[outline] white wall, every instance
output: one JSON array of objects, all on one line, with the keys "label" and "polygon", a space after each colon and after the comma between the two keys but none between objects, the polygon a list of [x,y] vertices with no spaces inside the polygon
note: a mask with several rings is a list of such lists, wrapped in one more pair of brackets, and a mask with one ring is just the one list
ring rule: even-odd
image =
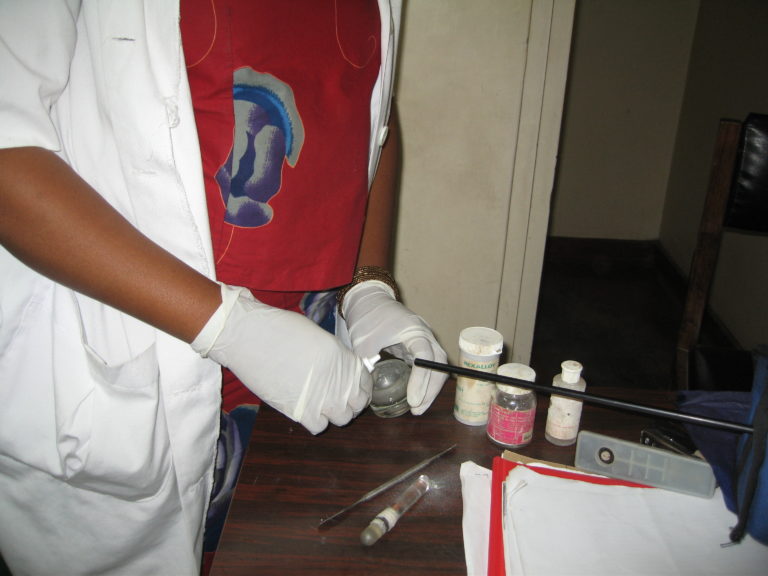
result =
[{"label": "white wall", "polygon": [[666,190],[698,9],[698,0],[578,0],[558,173],[553,202],[550,235],[556,236],[644,240],[659,238]]},{"label": "white wall", "polygon": [[[718,122],[721,118],[744,119],[749,112],[768,113],[768,3],[763,0],[740,0],[729,2],[702,0],[688,74],[669,183],[660,238],[662,245],[682,271],[688,272],[701,216]],[[740,234],[727,231],[724,236],[710,302],[715,313],[743,347],[751,348],[760,343],[768,343],[768,237]]]},{"label": "white wall", "polygon": [[399,218],[394,270],[407,305],[427,320],[454,362],[457,358],[459,331],[471,325],[495,326],[502,268],[518,114],[510,95],[520,92],[521,72],[516,57],[525,41],[510,33],[520,22],[520,2],[507,0],[410,0],[405,3],[397,96],[402,128],[404,153]]},{"label": "white wall", "polygon": [[[683,274],[688,273],[701,216],[717,126],[720,117],[742,119],[750,112],[768,113],[768,2],[763,0],[578,0],[560,160],[552,208],[550,235],[612,239],[657,240]],[[768,238],[725,232],[710,303],[717,317],[745,348],[768,342]]]}]

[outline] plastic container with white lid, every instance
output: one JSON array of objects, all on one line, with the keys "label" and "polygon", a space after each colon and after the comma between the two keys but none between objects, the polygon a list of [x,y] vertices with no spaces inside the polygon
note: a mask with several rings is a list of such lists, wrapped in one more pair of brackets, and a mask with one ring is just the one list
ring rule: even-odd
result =
[{"label": "plastic container with white lid", "polygon": [[[461,331],[459,341],[459,365],[464,368],[492,373],[496,372],[503,347],[503,336],[496,330],[485,327],[469,327]],[[459,376],[456,385],[456,394],[454,408],[454,415],[457,420],[465,424],[474,426],[487,425],[490,403],[494,388],[494,384],[488,381]]]}]

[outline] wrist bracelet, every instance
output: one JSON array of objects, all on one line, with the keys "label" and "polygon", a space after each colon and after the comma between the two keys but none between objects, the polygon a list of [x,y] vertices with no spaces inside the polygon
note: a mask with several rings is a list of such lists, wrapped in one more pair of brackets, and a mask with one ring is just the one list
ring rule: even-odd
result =
[{"label": "wrist bracelet", "polygon": [[370,280],[376,280],[382,282],[388,286],[393,290],[395,299],[400,302],[400,294],[398,286],[394,278],[390,272],[382,267],[374,266],[361,266],[355,270],[353,277],[350,283],[338,290],[337,295],[338,314],[343,318],[342,305],[345,294],[353,287],[363,282]]}]

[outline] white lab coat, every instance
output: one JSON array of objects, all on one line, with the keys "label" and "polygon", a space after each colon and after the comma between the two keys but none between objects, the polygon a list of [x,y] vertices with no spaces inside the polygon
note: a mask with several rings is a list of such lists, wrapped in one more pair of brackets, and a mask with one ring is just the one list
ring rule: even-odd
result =
[{"label": "white lab coat", "polygon": [[[0,247],[0,551],[15,574],[198,574],[204,518],[210,491],[220,403],[220,367],[194,353],[187,344],[96,301],[76,293],[41,276]],[[0,0],[0,147],[38,146],[55,151],[145,235],[208,277],[215,277],[196,131],[180,43],[177,2],[150,0]],[[401,3],[382,0],[382,61],[388,63],[373,92],[370,168],[372,178],[384,137]]]}]

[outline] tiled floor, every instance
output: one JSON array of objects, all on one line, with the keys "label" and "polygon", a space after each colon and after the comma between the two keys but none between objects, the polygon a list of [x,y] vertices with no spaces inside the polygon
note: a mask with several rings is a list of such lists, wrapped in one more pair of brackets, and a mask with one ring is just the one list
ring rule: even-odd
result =
[{"label": "tiled floor", "polygon": [[[679,273],[673,271],[653,243],[552,238],[548,242],[542,279],[532,354],[531,365],[537,372],[540,383],[547,383],[558,372],[560,363],[565,360],[577,360],[585,366],[583,374],[588,386],[607,386],[657,389],[674,388],[674,365],[677,333],[682,313],[684,285]],[[704,327],[703,336],[719,342],[724,337],[708,322]]]}]

